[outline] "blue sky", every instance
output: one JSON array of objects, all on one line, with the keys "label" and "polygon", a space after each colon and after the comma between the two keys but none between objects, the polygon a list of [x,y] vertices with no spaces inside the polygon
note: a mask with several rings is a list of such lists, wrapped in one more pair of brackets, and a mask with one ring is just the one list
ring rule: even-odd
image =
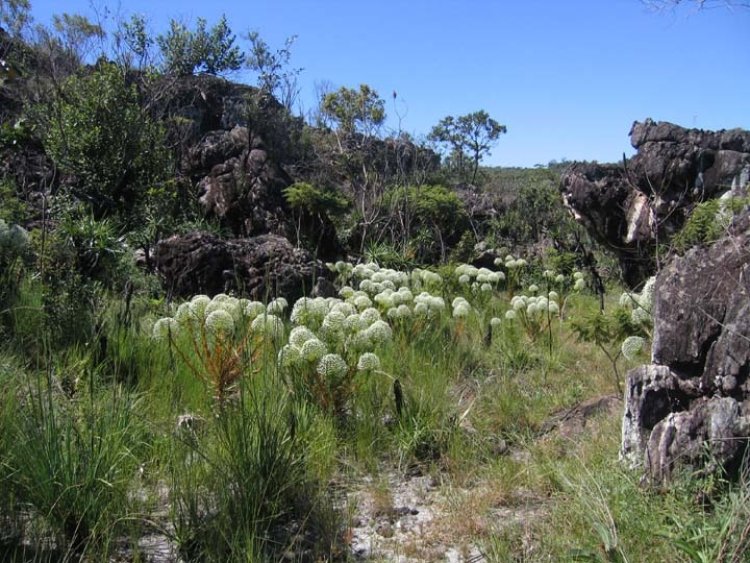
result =
[{"label": "blue sky", "polygon": [[[224,12],[237,35],[255,29],[273,47],[280,47],[288,36],[297,35],[291,64],[301,68],[302,102],[307,110],[315,104],[315,82],[327,81],[336,86],[372,85],[387,102],[389,128],[399,127],[390,94],[396,90],[402,130],[422,136],[445,115],[459,115],[482,109],[508,128],[485,163],[506,166],[531,166],[555,159],[615,161],[632,152],[627,134],[633,121],[650,118],[706,129],[741,127],[750,129],[750,8],[715,7],[698,12],[690,6],[655,13],[638,0],[254,0],[228,2],[129,0],[120,4],[100,2],[96,6],[148,16],[153,32],[163,31],[170,17],[188,22],[202,16],[212,25]],[[35,20],[45,23],[58,12],[93,14],[89,0],[31,0]]]}]

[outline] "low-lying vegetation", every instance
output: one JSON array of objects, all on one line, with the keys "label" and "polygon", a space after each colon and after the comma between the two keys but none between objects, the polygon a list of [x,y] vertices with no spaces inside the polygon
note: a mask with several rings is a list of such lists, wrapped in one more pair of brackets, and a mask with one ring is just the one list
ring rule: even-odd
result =
[{"label": "low-lying vegetation", "polygon": [[[448,546],[472,546],[491,560],[603,560],[699,560],[745,552],[744,482],[715,497],[724,484],[691,481],[663,493],[638,487],[639,475],[618,464],[619,412],[587,420],[578,432],[552,431],[548,420],[587,399],[618,391],[614,374],[640,359],[636,348],[619,353],[625,335],[648,339],[648,290],[608,301],[602,314],[580,271],[557,272],[509,255],[492,270],[463,264],[434,270],[397,271],[369,264],[330,263],[340,297],[258,302],[227,295],[199,296],[178,304],[151,300],[144,294],[127,299],[101,298],[90,340],[54,352],[45,329],[33,334],[12,312],[34,298],[23,278],[3,314],[7,334],[2,355],[0,446],[4,551],[21,561],[32,551],[39,559],[96,560],[126,553],[137,560],[150,557],[144,538],[153,537],[188,561],[346,559],[353,556],[346,542],[352,521],[346,492],[364,477],[433,475],[448,498],[433,526],[423,531]],[[41,350],[32,362],[23,350]]]}]

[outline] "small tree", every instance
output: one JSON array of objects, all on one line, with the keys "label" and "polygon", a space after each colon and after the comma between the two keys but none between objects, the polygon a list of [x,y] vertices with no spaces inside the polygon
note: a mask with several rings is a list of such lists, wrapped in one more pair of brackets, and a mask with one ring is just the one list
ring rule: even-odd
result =
[{"label": "small tree", "polygon": [[476,181],[479,164],[483,157],[490,154],[490,150],[497,141],[500,135],[507,132],[506,126],[500,124],[489,116],[483,109],[472,113],[457,117],[449,116],[442,119],[431,131],[429,135],[430,139],[447,147],[451,152],[451,157],[456,163],[460,174],[464,174],[466,166],[464,162],[467,156],[473,160],[472,184]]},{"label": "small tree", "polygon": [[35,120],[40,130],[45,132],[45,149],[60,168],[76,178],[74,195],[89,204],[97,219],[114,216],[126,222],[136,218],[149,190],[164,180],[170,174],[170,157],[164,142],[164,132],[161,125],[152,120],[141,106],[135,86],[128,84],[122,69],[113,64],[102,64],[95,72],[83,77],[73,76],[63,83],[61,95],[48,103],[34,108]]},{"label": "small tree", "polygon": [[321,101],[322,113],[336,123],[341,131],[346,134],[360,133],[366,136],[372,136],[385,120],[385,104],[376,91],[366,84],[360,84],[359,90],[343,87],[337,91],[326,94]]},{"label": "small tree", "polygon": [[244,62],[245,57],[241,50],[235,44],[236,37],[232,32],[227,23],[226,17],[222,16],[219,22],[209,30],[205,19],[199,18],[195,30],[190,30],[183,24],[175,20],[171,20],[169,32],[158,36],[156,40],[163,58],[163,68],[165,72],[178,75],[203,74],[220,75],[227,72],[239,70]]},{"label": "small tree", "polygon": [[251,45],[250,53],[247,58],[247,66],[258,74],[258,85],[260,89],[273,95],[280,101],[287,111],[291,112],[299,93],[298,77],[303,69],[290,67],[291,49],[298,36],[292,36],[287,38],[282,48],[272,51],[266,41],[261,38],[258,32],[250,32],[247,37]]}]

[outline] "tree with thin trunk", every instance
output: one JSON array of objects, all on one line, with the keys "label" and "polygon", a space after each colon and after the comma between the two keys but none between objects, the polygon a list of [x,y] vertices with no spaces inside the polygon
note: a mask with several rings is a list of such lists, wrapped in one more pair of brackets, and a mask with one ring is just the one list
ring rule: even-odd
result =
[{"label": "tree with thin trunk", "polygon": [[466,171],[466,160],[471,158],[472,166],[471,182],[475,183],[480,161],[486,156],[490,154],[490,150],[496,143],[500,135],[507,132],[507,128],[491,118],[486,111],[482,110],[458,117],[448,116],[442,119],[430,132],[429,138],[437,143],[446,147],[450,152],[451,156],[458,168],[460,177],[465,177]]}]

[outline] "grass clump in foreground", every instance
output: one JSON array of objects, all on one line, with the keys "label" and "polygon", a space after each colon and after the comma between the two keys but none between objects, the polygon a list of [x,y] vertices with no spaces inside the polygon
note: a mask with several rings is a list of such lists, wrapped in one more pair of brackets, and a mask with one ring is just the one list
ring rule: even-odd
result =
[{"label": "grass clump in foreground", "polygon": [[[346,560],[348,555],[346,518],[347,492],[365,476],[386,484],[427,473],[440,483],[443,501],[435,503],[435,520],[423,531],[425,538],[448,545],[478,546],[491,561],[532,560],[674,561],[731,558],[745,549],[746,485],[713,486],[710,509],[693,501],[706,484],[689,478],[669,491],[650,491],[618,463],[619,412],[587,421],[581,433],[548,432],[547,419],[583,400],[616,392],[612,371],[640,361],[602,353],[597,343],[578,338],[574,325],[598,314],[598,300],[585,292],[581,274],[565,276],[507,258],[505,275],[464,265],[454,270],[398,272],[373,265],[337,266],[340,298],[260,302],[225,295],[194,297],[185,303],[169,305],[142,297],[92,301],[90,340],[58,347],[33,364],[24,353],[29,342],[44,342],[44,334],[23,334],[23,325],[11,323],[0,376],[0,498],[5,532],[1,539],[15,554],[33,546],[60,560],[99,560],[128,553],[137,560],[149,558],[139,542],[144,535],[156,535],[179,556],[189,561]],[[15,303],[33,302],[22,282]],[[42,311],[36,327],[51,324]]]}]

